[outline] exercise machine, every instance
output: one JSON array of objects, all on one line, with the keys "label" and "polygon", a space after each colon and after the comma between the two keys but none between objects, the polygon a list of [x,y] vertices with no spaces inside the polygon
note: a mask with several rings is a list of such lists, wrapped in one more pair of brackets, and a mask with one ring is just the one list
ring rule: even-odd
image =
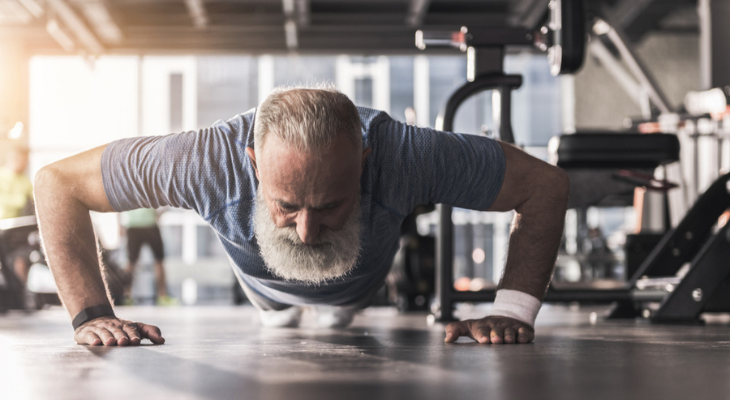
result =
[{"label": "exercise machine", "polygon": [[[730,205],[728,175],[717,180],[697,201],[678,226],[664,235],[646,259],[624,284],[616,287],[602,288],[551,284],[544,300],[548,302],[589,302],[616,303],[611,318],[645,316],[655,322],[696,322],[702,311],[730,310],[730,270],[724,267],[730,253],[730,234],[726,225],[717,225],[718,218]],[[584,21],[579,1],[550,2],[551,24],[536,31],[506,28],[471,31],[467,28],[449,34],[418,32],[416,45],[421,49],[437,45],[450,45],[466,52],[468,61],[468,82],[452,94],[437,121],[437,129],[451,131],[456,110],[467,98],[492,89],[497,133],[502,141],[514,143],[510,120],[511,91],[520,87],[522,80],[521,75],[505,75],[502,68],[505,46],[532,46],[548,51],[552,74],[576,72],[583,58]],[[564,135],[552,145],[556,164],[571,172],[586,169],[603,169],[610,180],[629,187],[656,185],[654,189],[666,191],[674,186],[669,182],[655,180],[640,173],[677,161],[679,157],[679,143],[676,135],[666,134],[644,135],[632,133],[592,133]],[[453,321],[454,304],[458,302],[489,302],[495,299],[496,290],[456,291],[453,283],[454,231],[451,206],[437,205],[439,224],[436,240],[436,300],[432,309],[438,321]],[[662,95],[658,91],[653,101],[661,103]],[[652,86],[651,80],[647,79],[646,85]],[[627,52],[624,58],[633,59]]]},{"label": "exercise machine", "polygon": [[34,216],[23,217],[0,220],[0,280],[0,311],[4,311],[25,308],[25,287],[23,282],[16,275],[14,269],[14,257],[16,252],[20,247],[29,248],[39,248],[40,243],[38,238],[36,220]]},{"label": "exercise machine", "polygon": [[[511,121],[511,93],[522,85],[522,75],[505,74],[503,67],[506,46],[522,46],[547,51],[552,75],[575,73],[583,63],[585,48],[585,24],[581,0],[554,0],[549,3],[549,22],[535,30],[520,28],[497,28],[473,30],[463,26],[459,32],[433,32],[417,31],[416,36],[416,46],[421,50],[434,46],[453,46],[467,53],[467,83],[456,90],[449,98],[436,123],[436,129],[452,132],[454,119],[460,105],[469,98],[484,91],[493,91],[493,103],[494,119],[499,138],[507,143],[514,143]],[[494,289],[475,292],[456,292],[453,287],[454,226],[452,220],[452,207],[441,204],[436,206],[439,216],[439,227],[436,239],[436,297],[435,312],[437,320],[448,321],[453,319],[453,303],[467,301],[493,301],[495,294]]]}]

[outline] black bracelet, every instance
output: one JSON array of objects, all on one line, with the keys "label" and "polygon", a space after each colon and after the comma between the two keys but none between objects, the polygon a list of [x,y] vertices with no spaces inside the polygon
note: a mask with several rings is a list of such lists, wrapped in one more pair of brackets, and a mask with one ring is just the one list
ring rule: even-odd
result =
[{"label": "black bracelet", "polygon": [[108,305],[99,305],[97,306],[89,307],[83,310],[77,314],[74,318],[72,322],[73,329],[76,330],[80,326],[87,322],[100,317],[109,316],[115,317],[115,315],[112,307]]}]

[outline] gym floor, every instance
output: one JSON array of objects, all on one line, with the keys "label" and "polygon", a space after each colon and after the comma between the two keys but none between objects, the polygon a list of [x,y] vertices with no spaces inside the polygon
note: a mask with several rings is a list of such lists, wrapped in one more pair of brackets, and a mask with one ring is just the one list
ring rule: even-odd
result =
[{"label": "gym floor", "polygon": [[[425,315],[399,315],[392,309],[368,309],[358,315],[352,327],[344,330],[319,330],[314,328],[312,315],[306,314],[302,327],[295,329],[267,329],[260,326],[253,307],[127,307],[116,310],[121,317],[159,325],[168,342],[160,347],[149,344],[133,348],[80,346],[73,343],[69,319],[61,308],[29,313],[0,314],[0,398],[9,399],[290,399],[535,399],[707,399],[730,398],[730,326],[721,324],[698,326],[658,326],[639,321],[589,323],[590,312],[605,313],[605,308],[570,309],[558,306],[545,306],[538,319],[536,342],[526,345],[479,345],[463,339],[454,344],[443,344],[443,326],[427,324]],[[464,315],[480,313],[484,310],[462,310]]]}]

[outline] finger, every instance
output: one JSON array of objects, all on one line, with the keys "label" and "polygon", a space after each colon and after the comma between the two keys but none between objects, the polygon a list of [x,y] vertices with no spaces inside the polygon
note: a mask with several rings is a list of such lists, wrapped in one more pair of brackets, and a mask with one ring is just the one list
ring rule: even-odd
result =
[{"label": "finger", "polygon": [[490,339],[491,343],[495,344],[499,344],[503,343],[503,336],[504,332],[502,328],[498,327],[494,326],[496,327],[492,327],[490,334]]},{"label": "finger", "polygon": [[533,331],[523,327],[520,327],[517,333],[517,342],[520,343],[530,343],[534,338],[534,333]]},{"label": "finger", "polygon": [[94,346],[98,346],[103,344],[102,340],[101,340],[97,334],[91,331],[87,331],[81,338],[81,340],[77,339],[77,343],[82,344],[86,344]]},{"label": "finger", "polygon": [[131,346],[132,345],[137,345],[141,342],[140,334],[138,331],[138,327],[136,324],[128,323],[123,325],[123,329],[129,338]]},{"label": "finger", "polygon": [[460,336],[470,336],[471,338],[471,333],[467,321],[461,321],[459,322],[455,322],[448,324],[445,328],[446,335],[444,341],[448,343],[456,341]]},{"label": "finger", "polygon": [[112,329],[111,327],[111,332],[114,336],[117,345],[122,346],[126,346],[130,344],[130,339],[124,330],[123,327],[113,327]]},{"label": "finger", "polygon": [[477,324],[475,323],[471,325],[471,332],[472,332],[471,336],[478,342],[484,344],[490,343],[490,336],[489,338],[490,326],[483,324]]},{"label": "finger", "polygon": [[116,340],[114,336],[108,329],[103,328],[99,328],[95,330],[95,332],[99,337],[102,341],[103,345],[108,346],[116,345]]},{"label": "finger", "polygon": [[510,327],[506,327],[504,331],[504,343],[511,344],[515,343],[516,335],[514,328]]},{"label": "finger", "polygon": [[138,323],[141,333],[142,338],[147,338],[155,344],[164,344],[165,340],[162,336],[159,328],[155,326]]}]

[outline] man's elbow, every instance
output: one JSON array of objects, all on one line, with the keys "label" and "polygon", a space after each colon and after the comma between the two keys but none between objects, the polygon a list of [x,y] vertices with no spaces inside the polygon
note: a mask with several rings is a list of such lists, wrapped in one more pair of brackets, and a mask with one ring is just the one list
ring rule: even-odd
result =
[{"label": "man's elbow", "polygon": [[549,174],[545,182],[549,183],[547,186],[551,196],[557,204],[561,205],[563,208],[567,208],[567,206],[570,194],[570,186],[569,177],[566,171],[558,167],[550,166]]},{"label": "man's elbow", "polygon": [[60,172],[54,164],[50,164],[43,167],[35,174],[33,187],[34,189],[34,196],[37,202],[49,196],[54,196],[58,194],[57,191],[58,186],[62,179]]},{"label": "man's elbow", "polygon": [[46,165],[37,171],[34,177],[33,185],[36,191],[37,192],[41,192],[53,181],[52,176],[55,173],[50,165]]}]

